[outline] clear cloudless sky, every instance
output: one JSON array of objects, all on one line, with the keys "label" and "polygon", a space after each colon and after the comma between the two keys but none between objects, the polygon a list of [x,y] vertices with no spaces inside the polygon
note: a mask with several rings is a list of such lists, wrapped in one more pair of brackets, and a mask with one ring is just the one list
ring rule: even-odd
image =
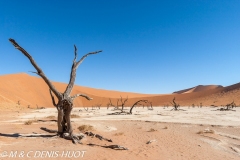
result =
[{"label": "clear cloudless sky", "polygon": [[91,51],[104,50],[100,54],[88,56],[77,70],[76,84],[93,88],[144,93],[170,93],[174,91],[184,89],[198,85],[216,84],[225,86],[240,82],[240,0],[235,0],[119,0],[0,0],[0,75],[11,74],[22,72],[35,71],[28,59],[12,46],[8,39],[13,38],[30,53],[50,80],[68,83],[72,61],[74,57],[74,43],[78,48],[78,58]]}]

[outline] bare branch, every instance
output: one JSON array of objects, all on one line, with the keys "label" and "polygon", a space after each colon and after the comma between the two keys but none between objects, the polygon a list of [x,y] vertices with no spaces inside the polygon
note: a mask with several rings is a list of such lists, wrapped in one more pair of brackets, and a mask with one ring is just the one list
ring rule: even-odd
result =
[{"label": "bare branch", "polygon": [[153,142],[154,142],[158,141],[154,139],[155,140],[151,140],[146,143],[147,144],[149,144]]},{"label": "bare branch", "polygon": [[43,127],[40,128],[40,129],[45,131],[49,133],[57,133],[59,131],[50,129]]},{"label": "bare branch", "polygon": [[89,136],[98,138],[100,140],[105,140],[109,142],[113,142],[111,141],[113,140],[105,138],[98,134],[95,134],[91,132],[85,132],[86,135]]},{"label": "bare branch", "polygon": [[128,99],[128,95],[127,97],[123,102],[123,100],[121,96],[120,95],[121,99],[122,105],[124,105]]},{"label": "bare branch", "polygon": [[88,100],[92,100],[94,98],[91,98],[84,94],[76,94],[72,96],[71,95],[71,99],[75,99],[77,97],[81,96],[87,99]]},{"label": "bare branch", "polygon": [[52,100],[52,102],[55,107],[57,107],[57,105],[55,101],[54,96],[53,97],[52,92],[50,88],[49,90]]},{"label": "bare branch", "polygon": [[119,99],[117,99],[117,103],[116,108],[117,110],[118,108],[119,104],[118,106]]},{"label": "bare branch", "polygon": [[114,106],[112,103],[110,97],[109,99],[109,103],[107,104],[108,108],[110,106]]},{"label": "bare branch", "polygon": [[38,73],[39,72],[30,71],[28,72],[34,73],[40,76]]},{"label": "bare branch", "polygon": [[128,99],[128,96],[123,102],[123,99],[120,95],[121,99],[121,104],[122,108],[121,110],[123,113],[124,106]]},{"label": "bare branch", "polygon": [[77,48],[75,44],[74,46],[74,52],[75,56],[73,62],[76,62],[77,56]]},{"label": "bare branch", "polygon": [[149,101],[145,100],[137,100],[139,101],[135,102],[131,108],[129,113],[132,114],[132,110],[134,107],[135,106],[138,104],[140,104],[140,102],[148,103],[147,102]]},{"label": "bare branch", "polygon": [[101,51],[91,52],[83,56],[80,60],[76,62],[77,54],[77,48],[74,44],[75,52],[74,51],[75,55],[73,62],[70,76],[70,80],[68,85],[64,93],[64,94],[69,95],[70,95],[71,92],[74,85],[75,80],[76,76],[76,71],[78,67],[86,57],[92,54],[96,54],[100,52],[103,52]]},{"label": "bare branch", "polygon": [[129,150],[129,149],[123,146],[117,145],[111,145],[107,146],[101,146],[105,148],[110,148],[116,150]]},{"label": "bare branch", "polygon": [[13,45],[14,47],[20,51],[29,59],[31,63],[37,71],[37,74],[42,77],[45,82],[46,82],[49,87],[54,93],[58,98],[58,100],[61,96],[60,92],[58,92],[52,83],[48,79],[45,75],[44,73],[34,60],[31,55],[20,46],[18,44],[15,40],[10,38],[9,40]]}]

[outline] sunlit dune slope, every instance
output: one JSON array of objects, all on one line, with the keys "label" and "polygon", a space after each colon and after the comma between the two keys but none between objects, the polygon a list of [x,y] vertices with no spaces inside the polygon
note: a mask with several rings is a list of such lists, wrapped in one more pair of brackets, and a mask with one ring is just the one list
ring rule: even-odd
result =
[{"label": "sunlit dune slope", "polygon": [[[19,74],[12,74],[0,76],[0,103],[9,103],[16,104],[19,100],[21,105],[33,107],[40,106],[52,106],[51,100],[48,87],[44,81],[39,77],[31,76],[25,73],[21,73]],[[95,89],[87,87],[78,86],[74,86],[72,93],[72,95],[79,93],[83,93],[89,95],[95,99],[87,103],[83,98],[76,98],[74,102],[76,106],[81,106],[85,103],[90,106],[101,103],[106,103],[111,98],[120,98],[121,95],[124,98],[129,97],[127,98],[146,97],[152,96],[155,94],[145,94],[133,93],[125,92],[111,91],[100,89]],[[53,82],[54,86],[61,92],[64,92],[67,84],[57,82]]]},{"label": "sunlit dune slope", "polygon": [[198,86],[182,90],[174,92],[173,93],[181,94],[188,93],[196,92],[205,91],[218,88],[223,88],[223,86],[219,85],[198,85]]},{"label": "sunlit dune slope", "polygon": [[[190,106],[193,104],[196,106],[201,103],[204,105],[224,105],[233,101],[234,100],[237,105],[240,105],[240,83],[229,86],[224,87],[217,85],[198,86],[191,88],[175,92],[172,94],[144,94],[124,92],[114,91],[105,90],[79,86],[74,86],[72,93],[72,95],[79,93],[87,94],[94,99],[89,101],[81,97],[75,99],[74,105],[79,107],[84,106],[88,107],[96,106],[99,104],[103,104],[100,106],[106,106],[109,102],[110,98],[112,102],[115,106],[121,95],[124,100],[128,96],[128,100],[125,106],[132,106],[134,102],[141,99],[151,101],[153,106],[170,106],[173,98],[175,97],[177,103],[178,103],[182,106]],[[18,74],[14,74],[4,75],[0,76],[0,106],[7,104],[11,104],[11,106],[20,106],[33,108],[40,107],[53,107],[49,92],[48,86],[46,84],[41,78],[29,75],[25,73]],[[54,86],[62,93],[65,89],[67,84],[57,82],[53,82]],[[120,99],[118,104],[121,103]]]}]

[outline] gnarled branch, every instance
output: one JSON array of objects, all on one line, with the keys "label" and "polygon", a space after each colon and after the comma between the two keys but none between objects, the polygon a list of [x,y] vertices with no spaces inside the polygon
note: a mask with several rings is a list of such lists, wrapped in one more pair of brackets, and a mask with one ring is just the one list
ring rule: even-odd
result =
[{"label": "gnarled branch", "polygon": [[64,94],[69,95],[70,95],[71,92],[73,88],[76,76],[76,71],[78,67],[83,61],[86,57],[92,54],[96,54],[103,51],[99,50],[101,51],[91,52],[83,56],[80,60],[76,62],[77,56],[77,48],[74,44],[75,52],[74,50],[75,55],[72,66],[71,70],[70,79],[69,83],[64,93]]},{"label": "gnarled branch", "polygon": [[46,82],[49,87],[54,93],[57,97],[59,100],[61,96],[61,93],[57,91],[53,84],[48,79],[45,75],[44,73],[34,60],[31,55],[20,46],[15,40],[10,38],[9,40],[13,45],[14,47],[20,51],[29,59],[31,63],[37,71],[36,74],[37,74],[42,77],[45,82]]},{"label": "gnarled branch", "polygon": [[50,88],[49,90],[52,100],[52,102],[55,107],[57,107],[57,105],[55,101],[54,96],[53,97],[52,92]]},{"label": "gnarled branch", "polygon": [[127,101],[128,101],[128,97],[123,101],[122,97],[120,95],[121,99],[121,103],[122,109],[121,110],[123,113],[124,106]]},{"label": "gnarled branch", "polygon": [[84,94],[76,94],[72,96],[71,97],[72,101],[73,100],[78,97],[81,96],[87,99],[88,100],[92,100],[94,98],[91,98]]},{"label": "gnarled branch", "polygon": [[147,103],[149,101],[145,100],[137,100],[139,101],[135,102],[131,108],[129,113],[132,114],[132,109],[141,102]]}]

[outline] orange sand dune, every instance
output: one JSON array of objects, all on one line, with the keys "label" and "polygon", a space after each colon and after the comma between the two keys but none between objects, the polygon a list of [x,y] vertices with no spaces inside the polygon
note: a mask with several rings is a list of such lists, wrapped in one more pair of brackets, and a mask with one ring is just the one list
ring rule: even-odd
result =
[{"label": "orange sand dune", "polygon": [[219,85],[198,85],[198,86],[182,90],[174,92],[173,93],[181,94],[188,93],[196,92],[209,90],[217,88],[223,88],[223,86]]},{"label": "orange sand dune", "polygon": [[[224,105],[234,100],[234,102],[240,105],[240,83],[230,86],[224,87],[217,85],[198,86],[191,88],[175,92],[172,94],[144,94],[124,92],[112,91],[79,86],[75,86],[71,94],[83,93],[88,95],[94,99],[89,101],[81,97],[74,100],[74,106],[95,106],[98,104],[102,104],[102,106],[106,106],[109,102],[110,97],[113,103],[113,104],[117,105],[117,100],[121,96],[124,98],[128,97],[129,98],[125,106],[131,106],[136,101],[141,99],[145,99],[151,101],[152,105],[156,106],[171,105],[170,103],[175,96],[175,98],[177,103],[181,105],[191,105],[193,104],[198,105],[201,103],[204,105]],[[53,106],[51,100],[48,87],[45,83],[41,78],[29,75],[25,73],[18,74],[12,74],[0,76],[0,102],[1,106],[8,104],[18,106],[18,100],[20,104],[20,106],[35,108],[38,106],[51,107]],[[64,91],[66,87],[66,83],[52,82],[55,86],[60,92]]]},{"label": "orange sand dune", "polygon": [[195,106],[200,105],[201,102],[203,106],[207,106],[214,105],[216,106],[225,105],[232,102],[233,100],[239,107],[240,105],[240,83],[239,83],[225,87],[211,85],[210,87],[195,89],[199,91],[189,92],[182,94],[177,94],[158,96],[154,96],[147,98],[148,97],[144,98],[149,100],[153,102],[153,104],[161,106],[164,105],[171,105],[172,100],[175,96],[175,100],[177,104],[178,103],[182,106],[192,106],[193,103]]},{"label": "orange sand dune", "polygon": [[[0,76],[0,103],[13,103],[17,105],[17,102],[20,101],[20,104],[26,106],[30,105],[30,107],[37,106],[52,106],[52,104],[48,88],[44,81],[39,77],[31,76],[25,73],[18,74],[12,74]],[[76,106],[83,106],[83,103],[87,103],[86,105],[90,106],[101,103],[107,103],[109,100],[109,98],[115,99],[121,96],[124,98],[128,97],[129,98],[143,97],[156,96],[156,94],[144,94],[125,92],[111,91],[100,89],[95,89],[87,87],[78,86],[74,86],[72,94],[83,93],[93,97],[94,101],[88,102],[82,98],[79,98],[74,101]],[[53,82],[54,86],[62,93],[66,87],[66,83]]]}]

